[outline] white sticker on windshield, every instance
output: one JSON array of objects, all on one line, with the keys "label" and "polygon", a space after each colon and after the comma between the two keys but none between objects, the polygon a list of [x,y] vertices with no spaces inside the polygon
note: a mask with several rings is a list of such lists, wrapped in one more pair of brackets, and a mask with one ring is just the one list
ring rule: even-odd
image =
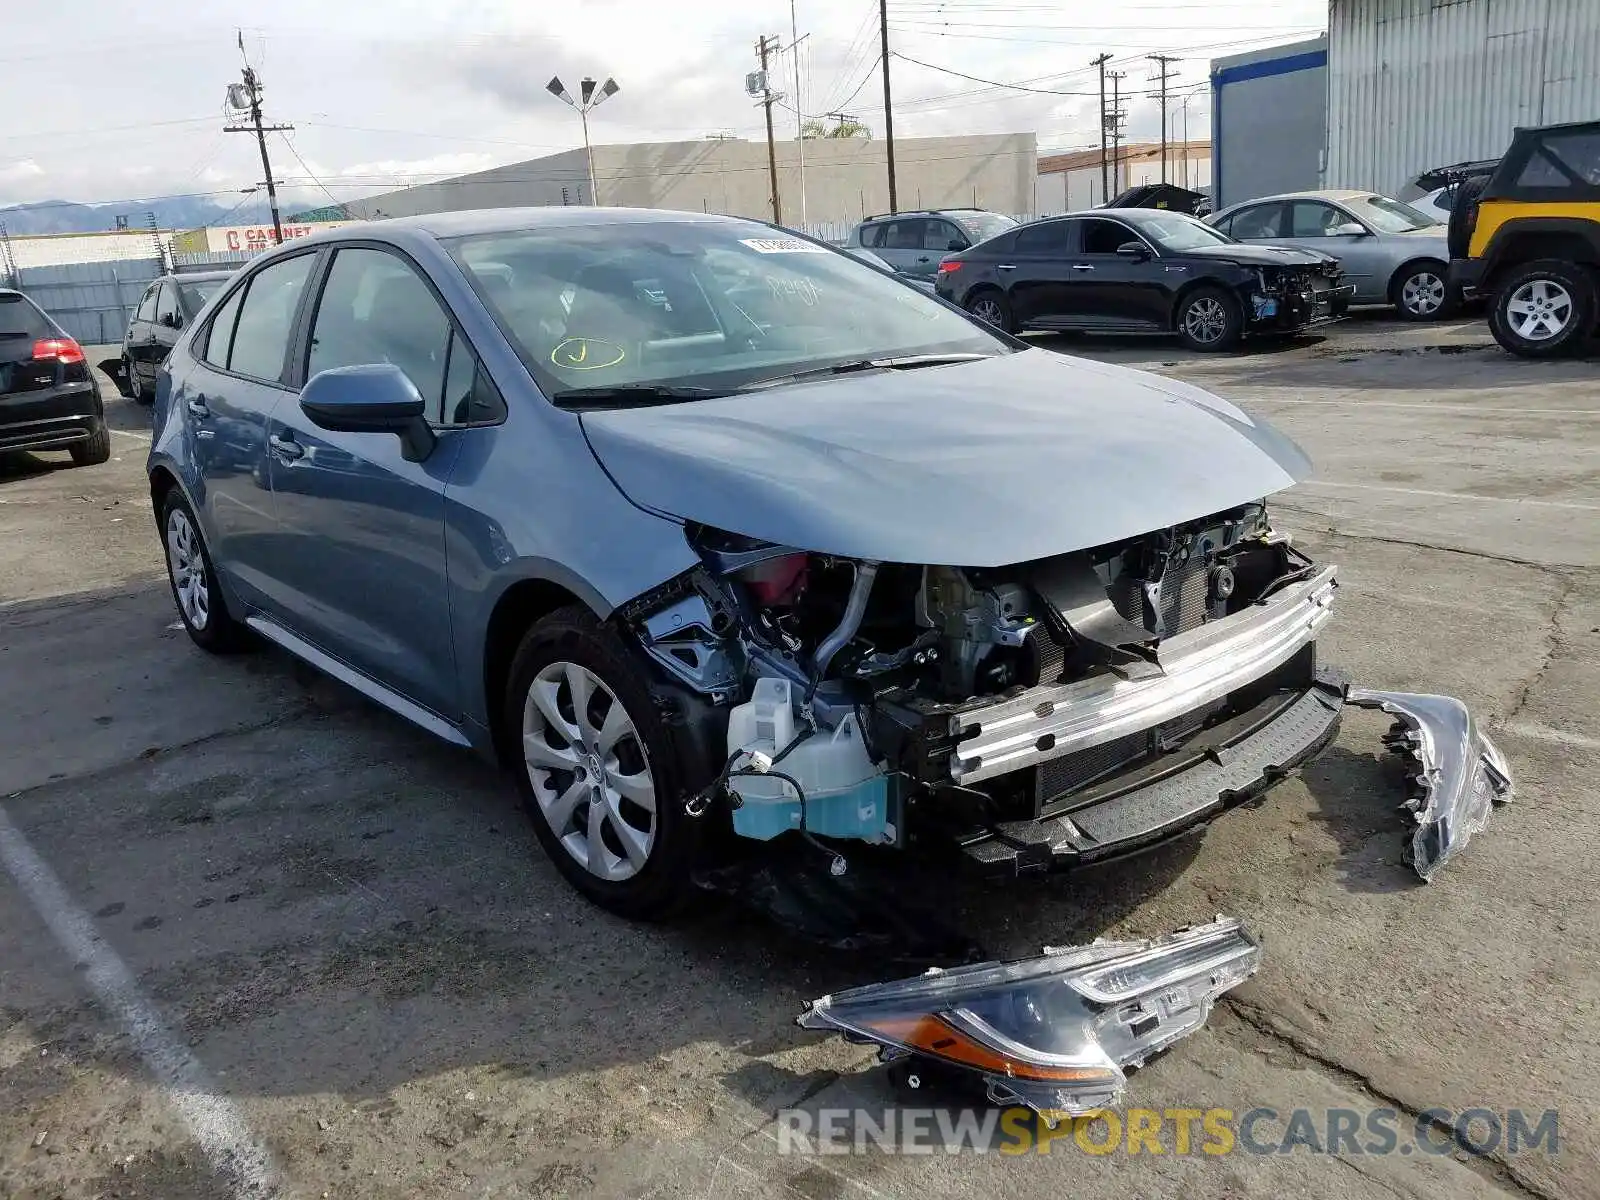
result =
[{"label": "white sticker on windshield", "polygon": [[785,253],[827,253],[826,248],[803,241],[798,238],[768,238],[742,239],[740,243],[760,253],[766,254]]}]

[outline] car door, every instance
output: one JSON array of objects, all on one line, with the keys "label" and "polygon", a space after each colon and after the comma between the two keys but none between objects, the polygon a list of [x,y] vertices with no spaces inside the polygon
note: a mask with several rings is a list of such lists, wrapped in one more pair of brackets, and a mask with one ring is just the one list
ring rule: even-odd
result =
[{"label": "car door", "polygon": [[272,260],[237,285],[195,339],[196,364],[173,381],[170,405],[182,405],[196,474],[195,499],[215,565],[229,580],[246,604],[266,604],[271,591],[269,569],[277,527],[265,469],[267,415],[281,403],[293,402],[286,369],[291,334],[318,254],[310,251]]},{"label": "car door", "polygon": [[923,279],[932,279],[937,273],[939,263],[946,255],[970,248],[971,243],[964,233],[951,221],[940,218],[930,218],[925,221],[923,253],[915,259],[915,268],[907,273]]},{"label": "car door", "polygon": [[[1273,243],[1331,253],[1340,260],[1347,283],[1355,284],[1354,303],[1386,303],[1390,272],[1389,251],[1382,240],[1349,211],[1337,205],[1322,200],[1295,200],[1287,203],[1286,235]],[[1357,226],[1361,233],[1341,233],[1337,230]]]},{"label": "car door", "polygon": [[445,553],[444,492],[461,441],[448,430],[456,421],[457,396],[446,413],[445,388],[460,392],[476,373],[476,357],[418,267],[393,249],[372,243],[342,244],[334,251],[310,315],[300,379],[340,366],[388,362],[402,369],[429,403],[431,424],[442,433],[424,461],[408,462],[394,434],[326,431],[312,423],[292,399],[274,411],[268,432],[268,470],[281,537],[273,563],[274,600],[290,630],[379,683],[449,720],[461,715],[450,629]]},{"label": "car door", "polygon": [[902,217],[883,222],[878,226],[880,241],[872,248],[879,254],[897,271],[915,275],[919,265],[917,260],[928,256],[924,246],[927,221],[923,218]]},{"label": "car door", "polygon": [[137,305],[125,336],[125,354],[129,364],[130,380],[145,388],[153,387],[156,365],[167,351],[161,349],[156,334],[156,317],[162,284],[159,280],[150,284]]},{"label": "car door", "polygon": [[156,305],[156,317],[153,329],[156,341],[156,352],[152,354],[155,369],[159,367],[175,345],[184,322],[177,286],[172,280],[161,282]]},{"label": "car door", "polygon": [[1269,202],[1261,204],[1248,205],[1212,223],[1221,231],[1241,242],[1261,243],[1280,238],[1283,230],[1284,205],[1280,202]]},{"label": "car door", "polygon": [[[1111,218],[1084,218],[1072,222],[1078,226],[1078,248],[1070,263],[1066,289],[1067,312],[1085,327],[1127,328],[1145,330],[1168,328],[1174,273],[1159,259],[1153,246],[1131,226]],[[1142,260],[1118,254],[1119,247],[1131,242],[1142,244],[1148,256]]]},{"label": "car door", "polygon": [[1018,229],[1011,244],[1011,254],[995,265],[997,275],[1006,290],[1017,326],[1042,323],[1046,326],[1063,322],[1071,308],[1067,296],[1070,256],[1076,249],[1075,221],[1051,219],[1027,224]]}]

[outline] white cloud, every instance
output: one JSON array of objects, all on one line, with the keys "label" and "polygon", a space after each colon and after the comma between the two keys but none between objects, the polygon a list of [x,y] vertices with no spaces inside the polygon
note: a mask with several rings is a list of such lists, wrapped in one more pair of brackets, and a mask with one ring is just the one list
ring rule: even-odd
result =
[{"label": "white cloud", "polygon": [[11,186],[42,178],[47,173],[35,159],[23,159],[0,165],[0,184]]}]

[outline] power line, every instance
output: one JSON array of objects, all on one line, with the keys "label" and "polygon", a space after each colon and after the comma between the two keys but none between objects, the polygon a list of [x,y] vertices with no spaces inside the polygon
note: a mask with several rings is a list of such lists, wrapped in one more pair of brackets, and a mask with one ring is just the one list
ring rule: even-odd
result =
[{"label": "power line", "polygon": [[[267,147],[266,132],[292,132],[293,125],[264,125],[261,107],[261,80],[246,58],[241,75],[243,83],[235,86],[241,89],[238,94],[230,87],[229,100],[244,99],[244,103],[234,104],[234,108],[247,109],[251,124],[224,126],[224,132],[254,132],[258,144],[273,223],[275,243],[282,244],[282,227],[274,179]],[[244,56],[244,43],[241,29],[238,35],[239,51]]]},{"label": "power line", "polygon": [[1158,99],[1160,110],[1160,131],[1161,183],[1168,183],[1167,156],[1168,83],[1172,73],[1170,69],[1171,65],[1180,60],[1174,56],[1162,54],[1152,54],[1146,56],[1149,60],[1157,63],[1159,67],[1158,90],[1154,94]]},{"label": "power line", "polygon": [[987,79],[949,68],[936,65],[902,54],[896,51],[893,56],[909,63],[991,87],[1036,94],[1074,96],[1094,96],[1094,92],[1087,92],[1033,87]]},{"label": "power line", "polygon": [[302,157],[287,134],[279,134],[291,154],[317,186],[336,207],[342,206],[340,202],[317,177]]}]

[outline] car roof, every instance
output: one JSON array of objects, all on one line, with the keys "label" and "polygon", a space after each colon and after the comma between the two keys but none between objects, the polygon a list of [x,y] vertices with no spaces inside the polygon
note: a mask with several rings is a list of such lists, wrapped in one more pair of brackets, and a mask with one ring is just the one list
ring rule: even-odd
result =
[{"label": "car roof", "polygon": [[1250,205],[1290,200],[1303,199],[1338,201],[1348,201],[1366,198],[1382,194],[1370,189],[1324,189],[1291,192],[1259,197],[1228,206],[1229,210]]},{"label": "car roof", "polygon": [[235,272],[230,270],[221,270],[217,271],[195,271],[173,272],[160,277],[161,280],[168,280],[178,282],[191,281],[224,281],[232,278]]}]

